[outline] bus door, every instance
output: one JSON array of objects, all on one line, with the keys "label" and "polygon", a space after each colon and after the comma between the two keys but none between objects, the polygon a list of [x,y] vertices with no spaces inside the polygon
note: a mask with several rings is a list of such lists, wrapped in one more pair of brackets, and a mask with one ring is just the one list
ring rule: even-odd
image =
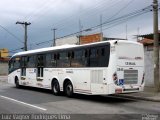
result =
[{"label": "bus door", "polygon": [[37,75],[37,81],[43,81],[44,71],[44,64],[45,60],[44,62],[45,59],[43,54],[39,55],[37,55],[37,73],[36,71]]},{"label": "bus door", "polygon": [[22,57],[21,58],[21,80],[25,80],[26,78],[26,72],[27,62],[27,58],[28,57],[24,56]]}]

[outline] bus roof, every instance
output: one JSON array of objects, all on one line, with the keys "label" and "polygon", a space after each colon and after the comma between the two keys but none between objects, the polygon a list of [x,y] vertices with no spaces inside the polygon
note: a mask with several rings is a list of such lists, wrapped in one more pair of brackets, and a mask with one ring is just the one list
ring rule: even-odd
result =
[{"label": "bus roof", "polygon": [[31,54],[45,52],[55,50],[57,50],[69,48],[79,47],[86,46],[94,45],[98,44],[107,43],[113,44],[117,41],[117,42],[128,43],[133,43],[139,45],[140,45],[140,43],[131,41],[120,40],[107,40],[109,41],[104,41],[92,43],[80,45],[70,45],[68,44],[59,46],[49,47],[43,48],[32,50],[27,51],[19,52],[13,55],[12,57],[19,56],[21,56]]}]

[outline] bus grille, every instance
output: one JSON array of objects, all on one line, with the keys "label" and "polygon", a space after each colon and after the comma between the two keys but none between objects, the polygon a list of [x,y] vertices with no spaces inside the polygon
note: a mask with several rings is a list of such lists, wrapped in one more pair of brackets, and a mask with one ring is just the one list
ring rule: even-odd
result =
[{"label": "bus grille", "polygon": [[124,84],[137,84],[138,80],[138,70],[124,70]]}]

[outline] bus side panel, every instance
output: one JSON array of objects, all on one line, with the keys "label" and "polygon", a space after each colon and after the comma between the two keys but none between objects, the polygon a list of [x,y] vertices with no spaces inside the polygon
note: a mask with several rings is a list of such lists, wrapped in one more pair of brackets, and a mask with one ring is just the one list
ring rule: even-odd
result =
[{"label": "bus side panel", "polygon": [[31,86],[36,87],[36,70],[37,72],[36,68],[26,68],[26,79],[21,81],[23,82],[22,83],[26,86]]},{"label": "bus side panel", "polygon": [[20,71],[22,70],[18,69],[14,71],[8,75],[8,83],[13,84],[15,84],[15,78],[17,75],[19,81],[20,79]]},{"label": "bus side panel", "polygon": [[64,78],[68,78],[70,79],[72,83],[74,88],[74,92],[80,93],[84,94],[82,93],[90,94],[90,71],[89,69],[79,68],[75,68],[73,69],[66,69],[66,71],[64,75]]},{"label": "bus side panel", "polygon": [[107,70],[107,77],[106,75],[107,85],[109,90],[107,94],[114,94],[115,92],[115,87],[116,87],[113,80],[113,75],[116,71],[117,70],[115,62],[116,63],[117,62],[116,58],[115,47],[113,46],[111,46],[110,56],[109,63]]}]

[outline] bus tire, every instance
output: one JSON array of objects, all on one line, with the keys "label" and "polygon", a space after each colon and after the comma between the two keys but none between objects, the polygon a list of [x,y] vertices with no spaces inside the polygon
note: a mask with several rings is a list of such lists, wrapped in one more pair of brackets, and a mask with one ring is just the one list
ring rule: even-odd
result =
[{"label": "bus tire", "polygon": [[64,91],[67,97],[73,97],[73,86],[71,82],[69,80],[65,85],[65,90]]},{"label": "bus tire", "polygon": [[16,88],[20,88],[18,77],[15,77],[15,84]]},{"label": "bus tire", "polygon": [[52,90],[53,94],[57,96],[58,95],[60,94],[60,87],[58,81],[57,80],[53,82],[52,85]]}]

